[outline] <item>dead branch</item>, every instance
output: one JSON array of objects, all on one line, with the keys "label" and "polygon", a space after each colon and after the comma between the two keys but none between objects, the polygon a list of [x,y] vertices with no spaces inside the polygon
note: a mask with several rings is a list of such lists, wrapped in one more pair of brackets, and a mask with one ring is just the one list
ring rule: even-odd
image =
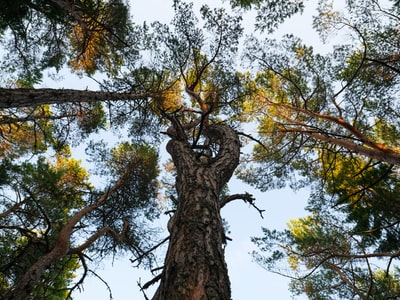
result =
[{"label": "dead branch", "polygon": [[160,242],[148,250],[142,253],[139,257],[134,259],[130,259],[131,264],[132,263],[137,263],[135,262],[139,261],[139,264],[141,260],[152,252],[163,244],[167,241],[169,240],[169,236],[165,238]]},{"label": "dead branch", "polygon": [[255,198],[250,194],[246,192],[245,194],[236,194],[227,196],[221,199],[220,204],[220,208],[224,207],[226,204],[235,200],[242,200],[246,203],[248,203],[258,211],[262,219],[263,217],[264,219],[263,213],[265,210],[258,208],[255,204]]},{"label": "dead branch", "polygon": [[159,274],[149,281],[142,286],[141,286],[139,282],[138,284],[141,290],[142,291],[148,288],[152,285],[154,284],[161,279],[162,275],[163,274]]}]

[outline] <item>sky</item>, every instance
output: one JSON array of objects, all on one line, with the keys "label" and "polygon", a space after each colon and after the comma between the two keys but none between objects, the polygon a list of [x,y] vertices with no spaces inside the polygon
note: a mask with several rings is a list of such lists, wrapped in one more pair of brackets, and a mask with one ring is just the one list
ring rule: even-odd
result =
[{"label": "sky", "polygon": [[[230,232],[229,236],[232,240],[226,248],[226,257],[232,288],[232,299],[237,300],[260,299],[278,299],[283,300],[292,299],[288,288],[288,279],[276,274],[269,273],[253,261],[250,252],[256,249],[250,240],[250,236],[261,236],[261,227],[281,230],[285,228],[288,220],[306,215],[304,209],[308,194],[307,189],[296,193],[288,189],[266,192],[262,193],[244,184],[236,179],[232,179],[229,185],[231,194],[249,192],[257,199],[257,206],[265,210],[263,220],[255,209],[240,201],[234,202],[223,208],[222,215],[228,222],[230,227]],[[152,279],[151,272],[133,268],[128,257],[121,257],[113,261],[109,260],[103,262],[96,267],[96,271],[108,284],[112,291],[113,299],[119,300],[136,299],[145,299],[138,288],[137,282],[141,280],[142,284]],[[149,0],[141,1],[131,0],[131,7],[135,22],[140,23],[145,20],[149,22],[156,20],[167,22],[172,15],[171,0]],[[292,33],[303,38],[307,44],[318,44],[318,37],[311,27],[311,15],[307,13],[302,16],[295,17],[281,27],[276,34],[277,36],[287,33]],[[76,291],[72,297],[77,300],[95,299],[100,300],[108,300],[110,295],[105,285],[97,277],[90,276],[86,279],[82,292]],[[85,89],[91,83],[75,78],[67,81],[72,86],[66,86],[64,81],[60,81],[64,88],[72,87]],[[147,291],[147,296],[151,299],[156,287]],[[245,24],[253,25],[253,19],[249,16]],[[160,221],[160,226],[165,226],[166,218]],[[48,82],[46,87],[54,87]],[[307,299],[304,297],[297,297],[294,299]],[[200,1],[204,3],[208,1]]]}]

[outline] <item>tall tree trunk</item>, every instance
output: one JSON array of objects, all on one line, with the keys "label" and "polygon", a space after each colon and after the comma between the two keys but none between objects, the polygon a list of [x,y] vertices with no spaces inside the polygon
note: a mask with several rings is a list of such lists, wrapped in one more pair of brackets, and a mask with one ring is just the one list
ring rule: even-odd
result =
[{"label": "tall tree trunk", "polygon": [[240,146],[238,137],[234,130],[224,124],[207,126],[205,133],[206,139],[209,143],[219,147],[217,154],[213,156],[202,157],[192,149],[190,145],[185,139],[176,137],[172,138],[167,145],[167,150],[171,154],[177,170],[176,187],[178,195],[178,200],[176,212],[169,222],[170,242],[166,257],[160,285],[153,298],[155,300],[165,300],[230,299],[231,292],[226,263],[225,264],[223,245],[225,238],[220,212],[219,198],[221,190],[231,177],[239,162]]}]

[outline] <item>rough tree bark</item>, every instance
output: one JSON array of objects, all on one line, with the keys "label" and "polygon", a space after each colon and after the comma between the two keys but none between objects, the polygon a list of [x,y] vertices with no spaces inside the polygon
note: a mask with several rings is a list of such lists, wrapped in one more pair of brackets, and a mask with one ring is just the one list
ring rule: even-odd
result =
[{"label": "rough tree bark", "polygon": [[223,244],[225,240],[224,231],[220,214],[220,196],[221,190],[231,177],[239,162],[240,144],[237,134],[227,125],[219,124],[206,127],[204,135],[209,144],[219,145],[216,156],[202,156],[195,152],[186,139],[182,138],[182,135],[173,136],[167,145],[167,150],[172,157],[177,170],[176,187],[178,198],[177,208],[168,225],[170,233],[170,242],[166,257],[159,287],[152,300],[164,300],[231,299],[230,283],[224,256]]},{"label": "rough tree bark", "polygon": [[51,104],[58,104],[86,102],[122,101],[130,101],[147,99],[151,97],[157,97],[157,95],[149,92],[138,93],[130,92],[123,93],[117,92],[93,91],[85,90],[63,89],[51,89],[47,88],[39,89],[12,89],[0,88],[0,109],[14,108],[31,107],[36,105]]}]

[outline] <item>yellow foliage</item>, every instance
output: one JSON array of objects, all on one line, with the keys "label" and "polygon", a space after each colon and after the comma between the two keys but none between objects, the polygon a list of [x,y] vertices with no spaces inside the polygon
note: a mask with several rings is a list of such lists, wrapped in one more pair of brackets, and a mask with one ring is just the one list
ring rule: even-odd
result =
[{"label": "yellow foliage", "polygon": [[[17,114],[23,115],[27,115],[31,117],[37,117],[37,121],[33,122],[23,121],[24,117],[16,117],[7,115],[6,111],[0,118],[0,157],[8,157],[10,158],[15,157],[27,151],[32,151],[34,152],[46,149],[45,139],[45,135],[49,136],[51,134],[47,132],[51,127],[51,122],[47,119],[51,114],[48,104],[36,108],[22,109]],[[20,118],[22,122],[17,119]]]},{"label": "yellow foliage", "polygon": [[[278,103],[287,103],[288,99],[282,86],[282,83],[277,75],[270,72],[258,73],[255,79],[249,78],[246,87],[248,95],[243,105],[243,115],[248,117],[247,121],[253,121],[254,119],[263,120],[261,123],[267,125],[269,120],[275,119],[281,117],[283,112],[290,112]],[[248,74],[243,76],[249,76]]]},{"label": "yellow foliage", "polygon": [[291,232],[292,235],[297,239],[302,239],[305,237],[309,236],[310,234],[313,235],[312,219],[309,215],[304,218],[294,219],[289,220],[287,224],[288,227]]},{"label": "yellow foliage", "polygon": [[72,58],[70,62],[71,67],[76,70],[84,70],[90,74],[94,73],[97,69],[96,60],[101,52],[101,48],[105,46],[102,43],[102,37],[105,33],[105,29],[99,25],[91,24],[87,24],[87,28],[83,28],[78,24],[74,26],[73,32],[70,37],[71,45],[78,51],[78,55]]},{"label": "yellow foliage", "polygon": [[306,54],[306,52],[304,48],[297,48],[295,49],[296,57],[299,58],[300,58]]},{"label": "yellow foliage", "polygon": [[181,108],[183,104],[183,94],[182,96],[183,90],[182,85],[180,81],[175,81],[170,87],[163,92],[158,102],[157,103],[159,109],[166,112],[173,112],[179,110],[180,106]]},{"label": "yellow foliage", "polygon": [[39,139],[31,134],[31,130],[28,130],[28,126],[25,124],[20,125],[12,124],[5,125],[0,125],[1,138],[0,145],[0,157],[12,157],[19,149],[23,151],[28,149],[35,148],[35,145],[38,145],[40,139]]},{"label": "yellow foliage", "polygon": [[298,269],[299,259],[299,257],[295,255],[292,255],[288,256],[287,260],[289,265],[291,269],[296,270]]},{"label": "yellow foliage", "polygon": [[[91,184],[88,182],[90,175],[85,168],[81,166],[81,160],[78,160],[60,155],[57,155],[56,162],[54,168],[57,170],[62,172],[62,175],[60,179],[57,183],[57,185],[61,190],[65,191],[65,201],[74,201],[76,206],[80,206],[82,202],[81,194],[80,190],[86,190],[87,188],[91,188]],[[67,214],[69,210],[69,206],[64,213]]]}]

